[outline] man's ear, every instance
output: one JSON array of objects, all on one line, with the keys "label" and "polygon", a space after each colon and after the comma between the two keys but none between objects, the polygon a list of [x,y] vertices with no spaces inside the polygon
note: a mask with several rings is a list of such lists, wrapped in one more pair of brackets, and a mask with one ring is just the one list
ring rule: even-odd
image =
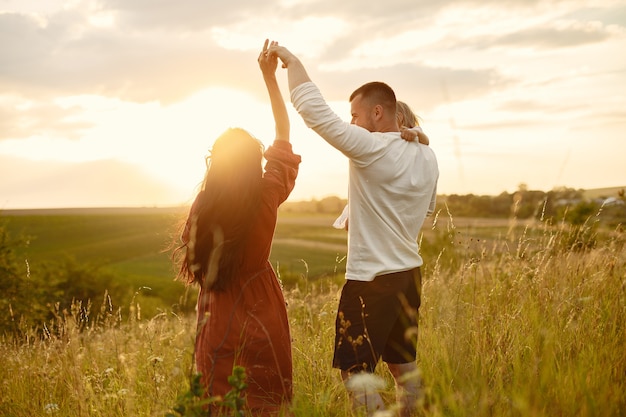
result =
[{"label": "man's ear", "polygon": [[382,105],[378,104],[379,105],[375,105],[373,109],[373,115],[375,120],[381,120],[383,117],[384,112],[383,109]]}]

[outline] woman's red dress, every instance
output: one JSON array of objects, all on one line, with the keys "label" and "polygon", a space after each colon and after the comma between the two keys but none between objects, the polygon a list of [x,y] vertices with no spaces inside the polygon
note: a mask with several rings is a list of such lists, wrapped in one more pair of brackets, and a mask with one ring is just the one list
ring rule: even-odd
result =
[{"label": "woman's red dress", "polygon": [[276,224],[278,207],[288,197],[294,186],[301,157],[292,153],[290,142],[276,141],[265,153],[266,163],[262,186],[261,202],[245,249],[244,262],[239,274],[221,291],[209,291],[201,287],[198,300],[198,331],[196,341],[196,365],[209,396],[224,396],[232,387],[227,383],[234,366],[241,366],[246,370],[248,388],[244,391],[247,407],[255,415],[274,415],[292,400],[292,359],[290,333],[284,297],[275,273],[269,261],[269,257]]}]

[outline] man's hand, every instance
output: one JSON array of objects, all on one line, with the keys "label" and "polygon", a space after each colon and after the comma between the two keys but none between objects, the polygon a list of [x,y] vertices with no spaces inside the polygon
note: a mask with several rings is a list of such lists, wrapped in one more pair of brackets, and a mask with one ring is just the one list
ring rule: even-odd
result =
[{"label": "man's hand", "polygon": [[304,67],[298,58],[286,48],[278,45],[278,42],[272,41],[267,48],[264,47],[262,54],[267,53],[268,59],[271,58],[275,59],[277,58],[281,60],[283,68],[287,68],[289,89],[292,91],[298,86],[304,83],[311,81]]},{"label": "man's hand", "polygon": [[278,45],[278,42],[272,41],[270,46],[268,50],[269,55],[277,57],[281,60],[282,64],[282,68],[289,68],[289,63],[293,61],[299,59],[286,48]]}]

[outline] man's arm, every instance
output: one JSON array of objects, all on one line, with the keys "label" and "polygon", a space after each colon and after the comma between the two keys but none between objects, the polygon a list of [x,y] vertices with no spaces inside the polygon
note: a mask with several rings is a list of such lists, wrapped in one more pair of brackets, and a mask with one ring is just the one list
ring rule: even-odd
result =
[{"label": "man's arm", "polygon": [[290,91],[291,91],[301,84],[311,81],[301,61],[292,53],[286,48],[278,45],[278,43],[273,41],[268,50],[268,55],[278,57],[282,62],[282,67],[288,69],[288,83]]},{"label": "man's arm", "polygon": [[[269,41],[265,40],[264,46],[259,56],[258,61],[268,92],[270,99],[273,114],[275,122],[276,136],[276,140],[290,141],[290,124],[288,115],[284,101],[280,91],[276,77],[276,72],[278,59],[276,55],[270,55],[268,52],[268,45]],[[274,45],[274,42],[271,43],[270,47]]]},{"label": "man's arm", "polygon": [[312,82],[300,60],[286,48],[274,43],[268,48],[268,54],[277,56],[282,62],[284,68],[288,69],[288,81],[292,103],[308,127],[312,129],[334,147],[339,150],[357,164],[366,164],[370,162],[371,156],[378,152],[385,146],[383,142],[366,130],[355,125],[352,125],[340,119],[328,105],[317,88]]},{"label": "man's arm", "polygon": [[426,215],[427,217],[431,215],[432,215],[435,210],[436,206],[437,189],[437,185],[435,183],[435,185],[427,211]]}]

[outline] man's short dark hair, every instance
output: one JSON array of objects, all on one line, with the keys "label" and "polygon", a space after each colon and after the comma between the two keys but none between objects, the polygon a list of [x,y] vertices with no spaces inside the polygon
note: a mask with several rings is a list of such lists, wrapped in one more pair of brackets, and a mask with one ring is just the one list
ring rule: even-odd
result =
[{"label": "man's short dark hair", "polygon": [[396,106],[396,97],[392,88],[384,82],[373,81],[365,84],[355,90],[350,96],[349,101],[352,102],[357,96],[361,96],[373,106],[378,104],[382,105],[385,110],[395,112]]}]

